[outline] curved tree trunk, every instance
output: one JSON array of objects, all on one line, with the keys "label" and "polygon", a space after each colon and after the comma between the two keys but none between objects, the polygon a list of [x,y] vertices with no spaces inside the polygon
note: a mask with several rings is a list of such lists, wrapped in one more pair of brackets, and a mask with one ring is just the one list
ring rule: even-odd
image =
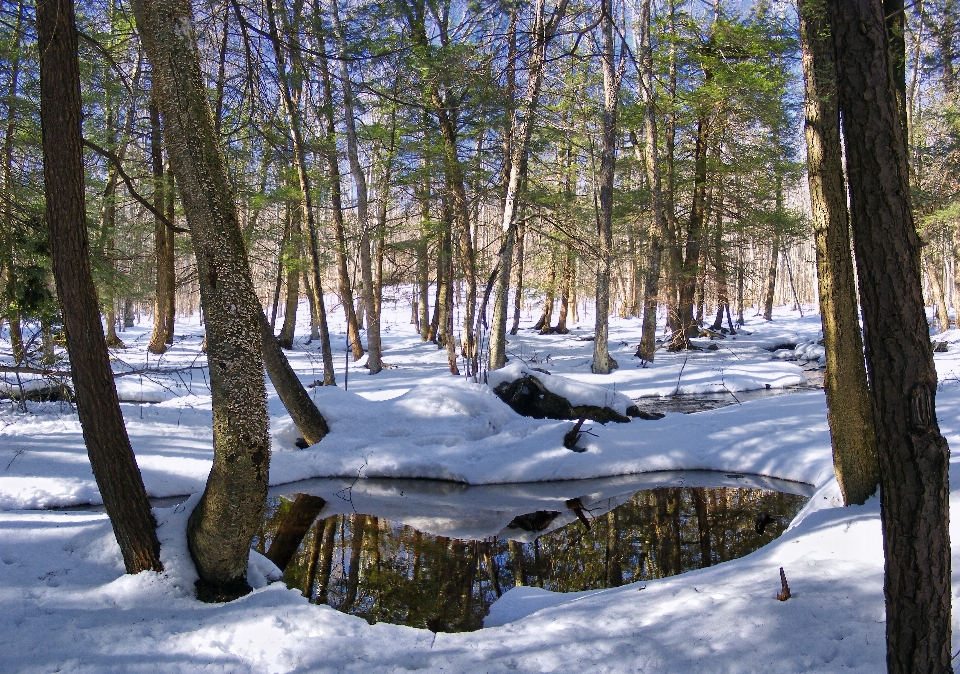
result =
[{"label": "curved tree trunk", "polygon": [[103,334],[96,291],[92,275],[84,198],[84,171],[81,144],[81,95],[74,8],[72,0],[47,0],[37,5],[36,21],[40,59],[40,92],[44,163],[43,168],[47,218],[54,274],[63,317],[80,422],[93,472],[129,574],[147,570],[161,571],[160,546],[155,529],[156,525],[124,425]]},{"label": "curved tree trunk", "polygon": [[822,0],[802,0],[800,7],[800,25],[806,93],[805,111],[809,185],[816,247],[819,297],[827,364],[825,387],[835,472],[846,504],[862,504],[875,492],[880,480],[875,431],[864,362],[850,241],[846,186],[843,171],[835,70],[829,26]]},{"label": "curved tree trunk", "polygon": [[879,453],[881,488],[881,519],[885,552],[884,591],[886,602],[887,666],[890,673],[951,672],[951,551],[949,537],[949,448],[938,427],[935,403],[937,377],[925,318],[920,269],[921,246],[913,218],[905,132],[892,75],[884,11],[877,0],[827,0],[837,63],[839,98],[843,124],[855,251],[865,330],[866,356]]},{"label": "curved tree trunk", "polygon": [[224,157],[214,133],[214,122],[199,64],[199,55],[189,1],[134,0],[132,5],[143,45],[152,66],[172,162],[175,170],[195,252],[204,315],[212,397],[214,460],[203,496],[188,521],[188,545],[200,578],[197,584],[198,598],[209,601],[229,600],[250,592],[246,577],[250,544],[259,527],[266,501],[270,451],[261,326],[265,318],[253,286],[233,194]]}]

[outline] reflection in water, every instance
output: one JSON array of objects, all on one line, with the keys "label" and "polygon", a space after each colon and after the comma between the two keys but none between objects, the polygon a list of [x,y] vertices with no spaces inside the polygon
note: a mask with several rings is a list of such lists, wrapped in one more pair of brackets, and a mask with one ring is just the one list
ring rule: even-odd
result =
[{"label": "reflection in water", "polygon": [[[445,632],[479,630],[490,604],[513,585],[533,585],[554,591],[568,592],[602,588],[677,574],[745,555],[778,537],[807,500],[805,496],[747,488],[665,487],[638,491],[612,509],[586,508],[576,514],[589,520],[590,528],[577,519],[535,538],[536,533],[550,528],[561,512],[547,509],[514,517],[503,533],[504,539],[467,540],[431,535],[397,522],[363,514],[338,514],[308,522],[322,507],[322,499],[300,495],[294,501],[273,497],[256,548],[286,566],[284,580],[312,600],[375,622],[389,622]],[[569,500],[566,507],[580,511],[580,499]]]}]

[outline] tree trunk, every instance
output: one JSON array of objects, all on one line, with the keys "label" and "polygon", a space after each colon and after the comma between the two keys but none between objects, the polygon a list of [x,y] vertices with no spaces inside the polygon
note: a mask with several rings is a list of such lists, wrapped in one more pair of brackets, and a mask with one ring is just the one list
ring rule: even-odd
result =
[{"label": "tree trunk", "polygon": [[250,544],[259,527],[266,501],[270,452],[261,326],[265,319],[253,285],[226,163],[214,131],[214,123],[201,70],[189,1],[134,0],[132,6],[144,48],[151,63],[172,164],[175,170],[195,252],[206,333],[213,411],[214,462],[203,496],[188,521],[188,545],[200,578],[197,584],[198,598],[208,601],[226,601],[250,592],[246,577]]},{"label": "tree trunk", "polygon": [[528,83],[523,105],[516,110],[511,126],[511,156],[509,160],[509,176],[506,187],[501,225],[504,239],[500,255],[500,267],[497,279],[493,319],[491,327],[489,370],[501,368],[506,362],[505,343],[507,303],[516,228],[516,218],[520,191],[526,179],[529,144],[543,80],[547,48],[554,35],[556,27],[566,10],[567,0],[561,0],[548,20],[545,14],[545,0],[536,0],[534,12],[534,24],[530,55],[528,59]]},{"label": "tree trunk", "polygon": [[883,11],[878,0],[827,1],[837,65],[855,250],[865,330],[866,356],[879,453],[881,486],[881,514],[885,557],[884,590],[886,602],[887,667],[890,673],[951,671],[951,555],[949,537],[948,446],[938,427],[935,404],[937,380],[927,328],[921,286],[920,261],[921,249],[912,214],[905,134],[892,73]]},{"label": "tree trunk", "polygon": [[644,106],[644,140],[643,157],[647,180],[650,188],[652,217],[649,233],[648,252],[643,294],[643,312],[641,342],[636,354],[643,360],[652,362],[655,356],[659,284],[662,256],[662,238],[667,228],[667,222],[663,199],[661,174],[657,140],[656,113],[653,84],[653,52],[650,35],[651,19],[651,0],[642,0],[640,15],[641,94]]},{"label": "tree trunk", "polygon": [[[690,349],[689,337],[695,335],[698,330],[694,315],[694,306],[700,267],[701,246],[705,225],[704,212],[706,205],[707,167],[707,135],[709,122],[706,111],[702,109],[698,118],[695,151],[695,171],[691,210],[684,256],[679,275],[678,328],[674,332],[670,350]],[[711,72],[704,75],[707,80],[711,79]]]},{"label": "tree trunk", "polygon": [[[301,195],[301,207],[308,231],[308,241],[313,279],[312,287],[317,324],[321,342],[321,349],[324,368],[324,385],[336,385],[332,353],[323,298],[322,273],[319,251],[320,239],[312,202],[311,181],[306,159],[306,150],[303,143],[301,113],[293,92],[287,72],[285,54],[279,41],[272,0],[266,2],[271,32],[271,39],[278,68],[282,101],[291,133],[294,155]],[[299,98],[299,87],[296,93]]]},{"label": "tree trunk", "polygon": [[40,61],[40,91],[44,186],[53,269],[65,327],[79,417],[92,468],[128,573],[163,569],[155,523],[137,464],[125,429],[109,361],[92,274],[84,198],[84,172],[81,143],[81,93],[74,8],[71,0],[47,0],[36,7],[36,23]]},{"label": "tree trunk", "polygon": [[[154,310],[154,324],[148,348],[151,353],[161,354],[166,351],[168,342],[172,341],[175,306],[175,265],[174,232],[159,218],[154,218],[154,229],[156,276]],[[151,100],[150,107],[151,133],[151,155],[154,183],[153,205],[159,212],[164,212],[166,205],[167,179],[164,174],[161,121],[159,109],[155,100]]]},{"label": "tree trunk", "polygon": [[604,103],[602,114],[602,150],[601,155],[598,233],[599,237],[597,274],[595,336],[591,371],[596,374],[607,374],[618,367],[617,361],[608,354],[608,328],[610,297],[610,278],[613,250],[612,220],[613,210],[613,189],[615,165],[617,109],[619,98],[620,74],[617,70],[614,58],[612,0],[601,0],[600,18],[603,41],[602,63]]},{"label": "tree trunk", "polygon": [[827,365],[824,385],[827,403],[835,472],[846,504],[862,504],[874,493],[879,482],[879,470],[875,432],[864,361],[850,241],[846,186],[843,173],[835,67],[829,27],[821,0],[802,0],[800,7],[800,25],[806,93],[805,112],[809,186],[817,257],[818,289]]},{"label": "tree trunk", "polygon": [[567,325],[567,321],[571,299],[573,280],[574,258],[573,250],[569,241],[565,244],[563,255],[564,270],[561,282],[562,293],[557,325],[553,328],[553,332],[560,334],[565,334],[569,332]]},{"label": "tree trunk", "polygon": [[297,204],[287,204],[291,220],[290,235],[282,259],[283,263],[286,268],[286,290],[284,320],[282,328],[277,340],[281,348],[288,350],[293,349],[297,311],[299,299],[300,259],[301,243],[299,233],[301,229],[302,213]]},{"label": "tree trunk", "polygon": [[515,336],[518,332],[521,313],[523,302],[524,262],[524,251],[526,235],[526,227],[524,222],[520,221],[516,223],[516,264],[515,287],[513,313],[513,317],[511,325],[510,334]]},{"label": "tree trunk", "polygon": [[362,281],[362,296],[367,318],[365,323],[367,332],[367,366],[371,375],[379,373],[382,369],[381,358],[380,321],[374,288],[370,236],[370,225],[368,211],[368,192],[365,174],[360,162],[353,102],[353,92],[348,65],[345,35],[340,24],[336,0],[330,2],[330,13],[341,57],[340,62],[340,79],[344,96],[344,110],[348,159],[356,190],[358,225],[360,233],[360,265]]},{"label": "tree trunk", "polygon": [[262,310],[260,328],[263,347],[263,363],[278,395],[307,444],[311,445],[321,441],[329,431],[327,423],[305,390],[296,373],[290,365]]},{"label": "tree trunk", "polygon": [[768,321],[772,321],[772,315],[776,282],[778,263],[780,251],[780,236],[778,232],[774,233],[770,262],[768,268],[767,281],[764,298],[764,309],[763,318]]}]

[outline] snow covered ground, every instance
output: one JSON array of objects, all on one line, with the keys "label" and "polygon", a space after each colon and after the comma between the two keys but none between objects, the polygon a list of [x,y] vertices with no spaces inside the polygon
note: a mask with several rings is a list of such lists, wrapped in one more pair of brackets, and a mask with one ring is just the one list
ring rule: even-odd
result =
[{"label": "snow covered ground", "polygon": [[[475,484],[589,478],[662,470],[697,469],[756,474],[809,483],[817,492],[783,537],[743,559],[661,580],[587,593],[556,594],[533,588],[514,588],[494,605],[482,631],[464,634],[443,634],[365,621],[307,601],[281,583],[267,584],[271,564],[252,553],[250,578],[257,591],[228,605],[203,605],[191,597],[195,573],[186,551],[184,529],[191,502],[157,512],[165,573],[126,576],[107,519],[100,513],[41,509],[99,502],[75,415],[67,404],[0,401],[0,672],[185,672],[396,671],[721,672],[880,671],[884,668],[882,559],[878,502],[842,509],[833,477],[823,394],[815,390],[768,397],[692,415],[669,414],[662,420],[593,426],[580,454],[564,449],[561,441],[571,422],[519,418],[487,386],[446,375],[445,352],[421,342],[408,323],[409,307],[385,305],[385,361],[393,367],[372,378],[351,362],[347,392],[343,388],[344,352],[337,356],[339,387],[311,389],[333,432],[314,448],[296,450],[296,431],[271,389],[272,485],[322,476],[433,477]],[[752,318],[739,336],[716,342],[720,348],[687,354],[660,353],[646,368],[632,356],[639,338],[639,320],[613,320],[610,347],[621,368],[608,377],[590,374],[592,319],[577,324],[569,335],[540,336],[527,330],[509,340],[512,361],[547,370],[571,381],[606,387],[611,401],[661,395],[742,391],[797,386],[818,358],[819,319],[780,310],[771,324]],[[148,492],[156,497],[194,493],[202,489],[212,456],[209,390],[197,355],[202,328],[186,320],[177,327],[177,344],[160,359],[145,356],[149,325],[121,334],[130,348],[116,352],[116,370],[161,368],[153,372],[117,378],[123,400],[123,412]],[[941,380],[937,404],[941,427],[952,446],[960,446],[960,333],[943,333],[950,350],[935,355]],[[298,346],[291,359],[306,385],[322,377],[317,346]],[[795,596],[785,603],[775,599],[783,566]],[[343,344],[342,323],[333,322],[334,341]],[[951,493],[951,507],[960,508],[959,488]],[[784,360],[787,346],[802,360]]]}]

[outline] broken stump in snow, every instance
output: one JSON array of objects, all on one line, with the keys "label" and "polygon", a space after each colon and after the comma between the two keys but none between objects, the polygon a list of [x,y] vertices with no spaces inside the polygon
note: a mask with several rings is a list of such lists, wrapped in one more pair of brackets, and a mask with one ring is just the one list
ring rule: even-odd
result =
[{"label": "broken stump in snow", "polygon": [[791,594],[789,586],[788,586],[783,567],[780,567],[779,571],[781,580],[781,592],[777,596],[778,601],[785,601],[791,598]]}]

